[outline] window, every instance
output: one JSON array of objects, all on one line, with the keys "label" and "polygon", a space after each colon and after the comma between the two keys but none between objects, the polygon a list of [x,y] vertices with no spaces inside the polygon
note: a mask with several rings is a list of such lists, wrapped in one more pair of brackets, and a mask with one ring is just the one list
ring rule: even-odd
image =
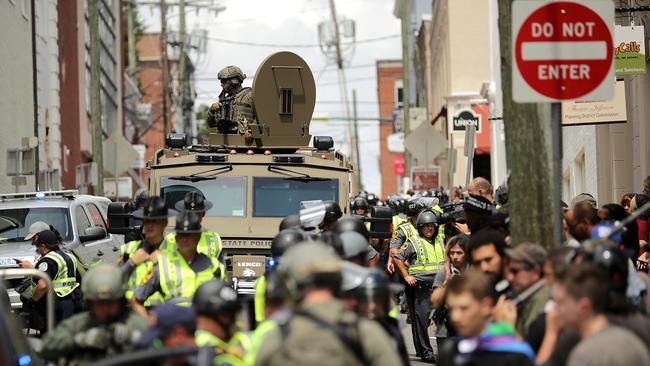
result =
[{"label": "window", "polygon": [[188,183],[163,177],[161,179],[161,197],[163,197],[168,208],[174,208],[176,202],[183,200],[187,192],[198,191],[202,193],[207,199],[213,203],[213,207],[206,213],[206,216],[229,217],[246,217],[246,196],[247,182],[246,177],[226,176],[219,176],[212,180],[202,181],[189,184]]},{"label": "window", "polygon": [[323,181],[300,182],[283,178],[255,177],[253,180],[253,216],[258,217],[282,217],[300,212],[300,201],[319,200],[332,200],[338,202],[338,180],[334,179]]},{"label": "window", "polygon": [[284,88],[280,89],[281,93],[281,99],[280,101],[281,105],[280,110],[280,114],[292,114],[293,101],[292,94],[292,89]]},{"label": "window", "polygon": [[83,206],[77,206],[74,213],[75,215],[75,225],[78,235],[82,235],[85,231],[86,229],[91,227],[91,224],[85,212],[82,207]]},{"label": "window", "polygon": [[95,204],[87,204],[86,207],[95,226],[99,227],[106,228],[106,224],[103,217],[102,216],[100,211]]},{"label": "window", "polygon": [[394,95],[396,106],[399,107],[403,106],[403,84],[402,80],[399,80],[395,82],[395,97]]},{"label": "window", "polygon": [[62,236],[66,242],[72,241],[73,237],[73,233],[69,214],[67,208],[59,207],[40,207],[36,208],[20,208],[4,209],[0,210],[0,240],[9,240],[14,239],[14,241],[22,240],[28,233],[29,226],[38,221],[42,221],[54,227]]}]

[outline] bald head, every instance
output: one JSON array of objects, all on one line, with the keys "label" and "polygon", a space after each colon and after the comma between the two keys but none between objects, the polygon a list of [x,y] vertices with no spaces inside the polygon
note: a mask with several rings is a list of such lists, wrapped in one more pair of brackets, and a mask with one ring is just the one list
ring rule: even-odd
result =
[{"label": "bald head", "polygon": [[482,177],[477,177],[471,180],[467,188],[470,195],[474,195],[481,196],[487,199],[491,202],[493,202],[493,188],[489,181]]}]

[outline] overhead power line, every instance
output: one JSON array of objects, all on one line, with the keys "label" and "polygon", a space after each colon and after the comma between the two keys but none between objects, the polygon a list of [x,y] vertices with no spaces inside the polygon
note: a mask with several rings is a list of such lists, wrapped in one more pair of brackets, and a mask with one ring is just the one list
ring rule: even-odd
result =
[{"label": "overhead power line", "polygon": [[[263,43],[233,40],[213,37],[205,37],[211,41],[235,45],[248,46],[260,47],[283,48],[316,48],[321,46],[318,44],[281,44]],[[399,37],[401,36],[398,34],[384,36],[364,39],[358,40],[355,42],[342,42],[341,46],[356,44],[376,42]]]}]

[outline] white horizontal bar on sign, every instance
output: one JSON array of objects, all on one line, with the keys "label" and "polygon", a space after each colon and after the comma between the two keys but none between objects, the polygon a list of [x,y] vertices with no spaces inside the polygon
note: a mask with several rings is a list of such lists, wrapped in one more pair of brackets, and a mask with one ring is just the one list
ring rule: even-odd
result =
[{"label": "white horizontal bar on sign", "polygon": [[607,57],[607,52],[613,52],[607,49],[607,44],[603,41],[584,41],[582,42],[524,42],[522,45],[522,60],[527,61],[556,60],[605,60]]}]

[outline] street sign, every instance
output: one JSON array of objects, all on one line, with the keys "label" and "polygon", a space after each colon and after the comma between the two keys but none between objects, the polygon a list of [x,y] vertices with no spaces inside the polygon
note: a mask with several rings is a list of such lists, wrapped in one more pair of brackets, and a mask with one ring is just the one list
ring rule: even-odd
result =
[{"label": "street sign", "polygon": [[104,168],[105,173],[115,177],[124,174],[131,166],[134,160],[138,158],[138,153],[129,142],[125,139],[120,130],[115,130],[104,142],[103,146]]},{"label": "street sign", "polygon": [[414,169],[412,173],[412,184],[413,190],[418,191],[435,189],[439,187],[439,168],[430,168],[428,169]]},{"label": "street sign", "polygon": [[410,134],[405,137],[404,143],[407,150],[423,165],[427,165],[437,157],[440,153],[444,151],[447,145],[447,139],[429,123],[421,123],[416,129],[412,130]]},{"label": "street sign", "polygon": [[387,148],[389,152],[402,153],[404,152],[404,133],[402,132],[399,132],[388,135],[387,140]]},{"label": "street sign", "polygon": [[466,132],[468,125],[473,125],[477,133],[481,133],[481,116],[479,113],[475,113],[471,108],[472,107],[468,107],[457,111],[452,117],[452,130],[449,132]]},{"label": "street sign", "polygon": [[613,46],[614,22],[614,3],[610,0],[592,0],[583,2],[571,1],[515,1],[512,9],[513,49],[513,99],[518,103],[533,102],[544,102],[568,100],[610,100],[613,96],[614,83]]}]

